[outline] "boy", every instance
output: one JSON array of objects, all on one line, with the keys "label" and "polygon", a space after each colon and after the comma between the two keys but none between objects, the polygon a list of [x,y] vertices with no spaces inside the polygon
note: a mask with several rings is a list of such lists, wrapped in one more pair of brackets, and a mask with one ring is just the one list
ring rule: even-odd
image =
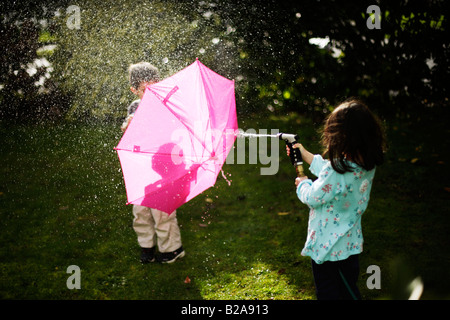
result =
[{"label": "boy", "polygon": [[[180,230],[177,222],[176,211],[169,214],[159,210],[137,205],[133,205],[133,227],[137,235],[139,245],[141,246],[141,262],[145,264],[156,260],[162,263],[171,263],[180,258],[184,257],[185,253],[182,246],[181,239]],[[155,83],[159,81],[159,74],[158,69],[149,63],[145,62],[140,62],[129,67],[129,79],[132,92],[140,98],[132,102],[127,109],[127,117],[121,127],[122,131],[125,132],[144,94],[146,86]],[[158,257],[155,256],[156,244],[160,253]]]}]

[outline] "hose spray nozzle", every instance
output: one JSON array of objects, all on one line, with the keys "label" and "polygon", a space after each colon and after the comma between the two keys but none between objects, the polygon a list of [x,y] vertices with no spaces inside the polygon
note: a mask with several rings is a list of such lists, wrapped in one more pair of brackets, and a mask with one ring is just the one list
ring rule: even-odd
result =
[{"label": "hose spray nozzle", "polygon": [[280,133],[278,135],[280,139],[290,143],[293,144],[298,141],[298,135],[294,134]]}]

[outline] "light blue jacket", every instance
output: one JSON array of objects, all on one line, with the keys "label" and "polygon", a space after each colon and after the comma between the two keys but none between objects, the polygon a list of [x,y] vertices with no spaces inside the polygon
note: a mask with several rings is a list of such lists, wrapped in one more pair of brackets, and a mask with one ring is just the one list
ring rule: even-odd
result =
[{"label": "light blue jacket", "polygon": [[315,155],[310,167],[310,171],[319,178],[313,182],[310,178],[303,181],[298,185],[296,192],[300,200],[310,208],[307,239],[301,254],[305,256],[310,256],[316,263],[320,264],[326,261],[334,261],[343,260],[354,254],[360,254],[363,249],[363,237],[361,225],[361,217],[368,205],[375,169],[367,171],[352,162],[348,162],[352,167],[354,171],[340,174],[332,168],[330,161],[324,159],[319,155]]}]

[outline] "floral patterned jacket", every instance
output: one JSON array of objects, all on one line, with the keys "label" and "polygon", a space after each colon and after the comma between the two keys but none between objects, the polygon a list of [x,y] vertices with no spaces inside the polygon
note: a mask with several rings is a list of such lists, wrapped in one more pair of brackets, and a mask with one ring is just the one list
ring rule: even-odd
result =
[{"label": "floral patterned jacket", "polygon": [[301,254],[305,256],[310,256],[316,263],[320,264],[326,261],[334,261],[343,260],[354,254],[360,254],[363,249],[363,237],[361,225],[361,218],[368,205],[371,188],[375,173],[375,169],[367,171],[353,163],[349,162],[354,171],[341,174],[337,173],[332,167],[330,161],[324,159],[319,155],[315,155],[310,167],[310,171],[319,178],[313,182],[311,179],[304,180],[297,186],[297,194],[301,202],[307,204],[310,209],[307,238]]}]

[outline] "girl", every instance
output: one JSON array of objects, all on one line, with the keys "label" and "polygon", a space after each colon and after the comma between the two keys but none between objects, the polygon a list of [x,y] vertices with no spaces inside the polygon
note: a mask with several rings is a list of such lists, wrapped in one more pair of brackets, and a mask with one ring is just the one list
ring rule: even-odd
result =
[{"label": "girl", "polygon": [[361,224],[361,217],[367,207],[376,167],[383,163],[384,137],[381,127],[377,119],[361,101],[352,98],[340,104],[328,117],[323,130],[322,143],[330,160],[325,160],[319,155],[314,155],[309,152],[300,144],[293,146],[300,149],[304,161],[310,164],[310,171],[319,178],[314,182],[306,177],[297,178],[295,182],[297,187],[296,192],[300,200],[310,208],[307,239],[302,251],[302,255],[311,257],[317,297],[319,300],[326,299],[361,299],[360,294],[356,284],[359,274],[358,254],[363,251],[363,238]]}]

